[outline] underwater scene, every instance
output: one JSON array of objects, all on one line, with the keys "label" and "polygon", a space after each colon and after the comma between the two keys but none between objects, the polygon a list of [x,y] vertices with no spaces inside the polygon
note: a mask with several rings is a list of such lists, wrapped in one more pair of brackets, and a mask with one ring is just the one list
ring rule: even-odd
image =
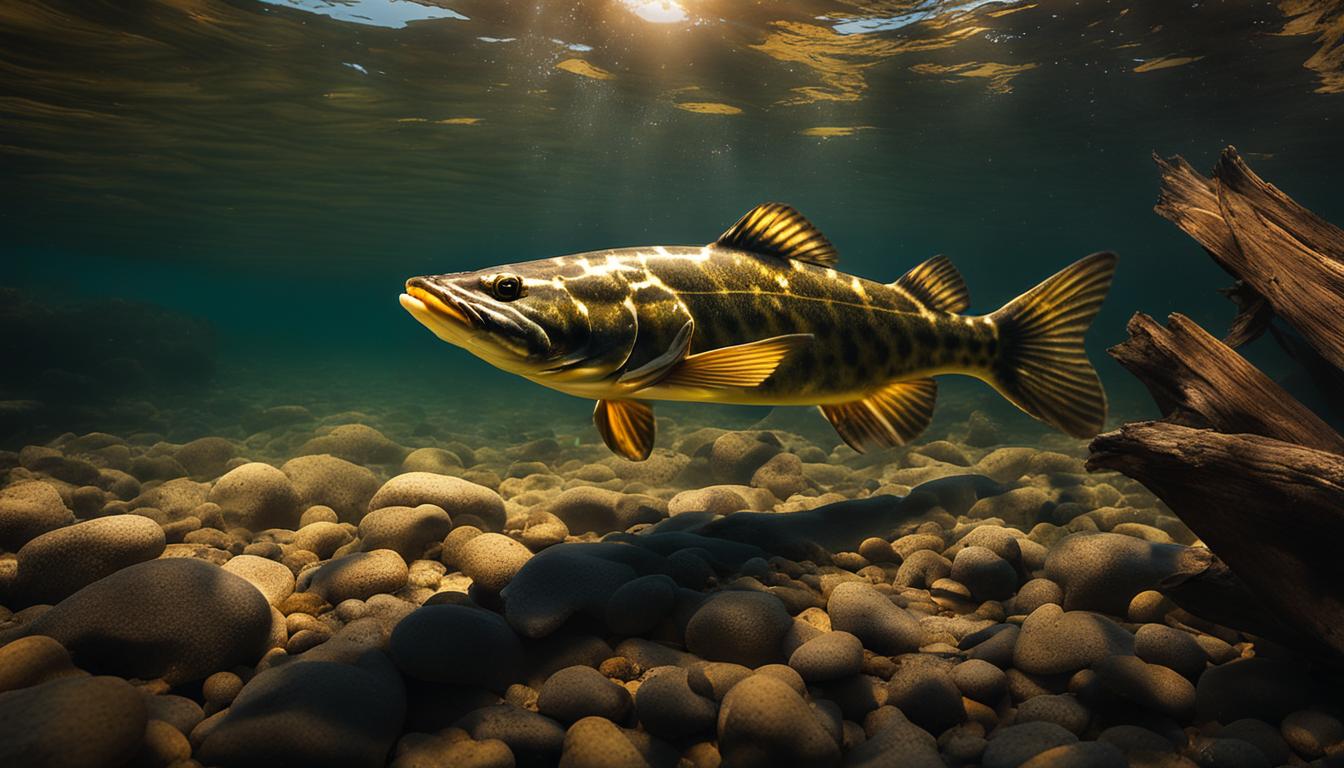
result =
[{"label": "underwater scene", "polygon": [[6,0],[0,8],[0,767],[677,767],[854,766],[1028,768],[1344,766],[1344,194],[1344,3],[1337,0],[569,0]]}]

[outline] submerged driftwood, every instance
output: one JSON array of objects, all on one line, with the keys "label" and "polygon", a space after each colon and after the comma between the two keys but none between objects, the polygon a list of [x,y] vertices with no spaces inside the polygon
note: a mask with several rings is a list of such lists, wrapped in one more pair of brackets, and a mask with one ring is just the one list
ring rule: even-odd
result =
[{"label": "submerged driftwood", "polygon": [[1253,173],[1230,147],[1224,152],[1212,178],[1201,177],[1182,159],[1158,160],[1164,181],[1157,211],[1195,238],[1239,283],[1228,292],[1241,309],[1224,344],[1183,315],[1173,315],[1167,328],[1139,313],[1129,323],[1130,338],[1109,352],[1146,385],[1164,416],[1163,420],[1128,424],[1093,440],[1088,468],[1116,470],[1139,481],[1161,498],[1212,550],[1207,569],[1165,586],[1176,600],[1220,622],[1284,642],[1314,648],[1344,659],[1344,562],[1336,552],[1344,534],[1344,437],[1232,349],[1262,334],[1275,316],[1294,327],[1311,348],[1336,369],[1344,368],[1344,232],[1301,207]]}]

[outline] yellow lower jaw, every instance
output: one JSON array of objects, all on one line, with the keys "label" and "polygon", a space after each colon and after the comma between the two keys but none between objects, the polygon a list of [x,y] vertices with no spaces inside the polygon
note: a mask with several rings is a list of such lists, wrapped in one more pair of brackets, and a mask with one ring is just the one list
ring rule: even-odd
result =
[{"label": "yellow lower jaw", "polygon": [[446,315],[433,311],[423,300],[404,293],[400,295],[400,305],[418,321],[442,340],[458,345],[464,344],[467,336],[467,327],[459,322],[455,322]]},{"label": "yellow lower jaw", "polygon": [[472,322],[461,310],[449,303],[443,301],[433,294],[421,288],[411,285],[402,296],[402,305],[407,308],[407,298],[420,302],[421,307],[449,318],[463,325],[468,328],[472,327]]}]

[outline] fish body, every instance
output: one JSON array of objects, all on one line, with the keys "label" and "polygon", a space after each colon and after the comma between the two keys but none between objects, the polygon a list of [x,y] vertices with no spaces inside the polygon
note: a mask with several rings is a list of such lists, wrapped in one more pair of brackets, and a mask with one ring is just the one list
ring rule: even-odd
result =
[{"label": "fish body", "polygon": [[667,400],[745,404],[818,406],[847,443],[859,450],[908,442],[927,426],[937,394],[932,376],[961,373],[985,380],[1025,411],[1073,435],[1095,434],[1105,417],[1105,396],[1082,350],[1082,337],[1107,290],[1116,260],[1110,253],[1088,256],[990,315],[961,315],[969,303],[964,281],[946,258],[935,257],[888,284],[839,272],[831,243],[791,207],[767,202],[751,211],[713,243],[702,246],[653,246],[605,250],[495,267],[488,270],[411,278],[401,304],[441,338],[465,348],[498,367],[562,392],[599,401],[594,418],[609,447],[630,459],[646,458],[653,445],[653,417],[648,401]]}]

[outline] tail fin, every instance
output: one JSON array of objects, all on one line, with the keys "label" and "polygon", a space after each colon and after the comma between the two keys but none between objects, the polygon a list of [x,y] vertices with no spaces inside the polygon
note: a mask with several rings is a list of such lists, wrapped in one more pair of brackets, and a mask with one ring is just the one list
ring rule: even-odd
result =
[{"label": "tail fin", "polygon": [[1100,307],[1112,281],[1117,259],[1112,252],[1095,253],[1070,265],[990,315],[998,330],[999,350],[989,381],[1001,394],[1031,416],[1075,437],[1090,437],[1101,431],[1106,417],[1106,398],[1096,373],[1089,362],[1084,349],[1084,335]]}]

